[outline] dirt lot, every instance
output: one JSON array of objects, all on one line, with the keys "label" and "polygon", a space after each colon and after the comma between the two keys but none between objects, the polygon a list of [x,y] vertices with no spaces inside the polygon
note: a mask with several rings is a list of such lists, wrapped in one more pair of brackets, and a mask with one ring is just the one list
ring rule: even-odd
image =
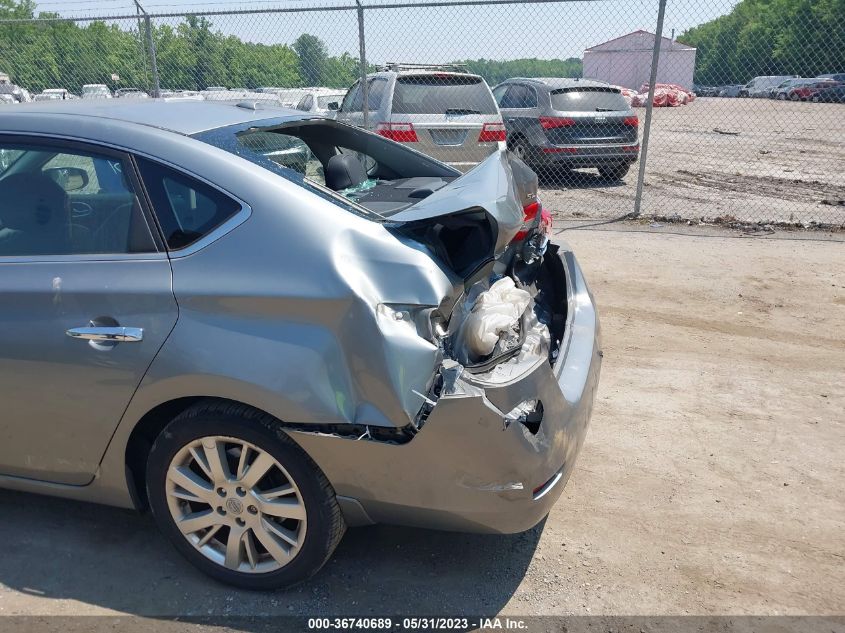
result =
[{"label": "dirt lot", "polygon": [[629,233],[617,229],[567,232],[565,237],[575,248],[599,303],[603,323],[605,362],[593,423],[571,482],[545,524],[526,534],[505,537],[460,535],[387,527],[360,528],[347,534],[333,559],[316,579],[285,594],[240,593],[210,582],[183,562],[157,534],[150,519],[127,511],[0,491],[0,614],[142,614],[146,615],[365,614],[837,614],[845,604],[845,461],[845,247],[842,243],[740,238],[726,232],[713,237]]},{"label": "dirt lot", "polygon": [[[845,226],[845,133],[841,121],[845,108],[842,104],[821,104],[755,99],[699,98],[687,106],[672,108],[655,108],[642,208],[643,214],[697,219],[730,216],[749,222],[818,222]],[[610,218],[632,210],[637,178],[636,163],[623,182],[610,185],[600,180],[594,170],[577,171],[562,178],[544,178],[544,202],[566,218]],[[643,123],[645,109],[636,109]]]}]

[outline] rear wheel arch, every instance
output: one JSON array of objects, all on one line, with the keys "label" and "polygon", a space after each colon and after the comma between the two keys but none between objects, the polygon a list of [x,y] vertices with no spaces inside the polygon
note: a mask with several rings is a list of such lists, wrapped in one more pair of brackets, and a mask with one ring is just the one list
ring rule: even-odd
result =
[{"label": "rear wheel arch", "polygon": [[164,428],[171,422],[190,408],[200,404],[236,410],[251,417],[270,417],[282,428],[285,423],[261,409],[247,403],[216,396],[187,396],[160,403],[143,415],[133,428],[126,445],[125,454],[125,461],[127,482],[135,507],[140,510],[148,510],[148,502],[146,490],[146,477],[147,459],[154,442]]},{"label": "rear wheel arch", "polygon": [[[530,164],[532,144],[523,132],[516,132],[512,135],[508,134],[507,143],[507,148],[519,158],[528,164]],[[522,149],[517,149],[517,145]]]},{"label": "rear wheel arch", "polygon": [[507,138],[506,144],[509,150],[514,145],[519,142],[525,143],[527,144],[528,142],[523,132],[518,131],[513,133],[508,133]]}]

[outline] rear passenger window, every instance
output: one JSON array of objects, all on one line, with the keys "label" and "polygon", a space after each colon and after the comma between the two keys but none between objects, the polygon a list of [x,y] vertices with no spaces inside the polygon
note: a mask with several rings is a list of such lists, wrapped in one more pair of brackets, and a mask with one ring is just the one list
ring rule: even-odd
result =
[{"label": "rear passenger window", "polygon": [[531,87],[517,84],[513,84],[505,95],[500,103],[501,108],[533,108],[537,107],[537,98],[536,91]]},{"label": "rear passenger window", "polygon": [[241,204],[208,185],[170,168],[154,162],[139,158],[138,163],[141,174],[163,231],[168,248],[177,249],[190,245],[212,231],[241,210]]},{"label": "rear passenger window", "polygon": [[382,100],[387,84],[387,80],[378,78],[377,79],[373,79],[368,82],[368,109],[374,111],[380,109]]}]

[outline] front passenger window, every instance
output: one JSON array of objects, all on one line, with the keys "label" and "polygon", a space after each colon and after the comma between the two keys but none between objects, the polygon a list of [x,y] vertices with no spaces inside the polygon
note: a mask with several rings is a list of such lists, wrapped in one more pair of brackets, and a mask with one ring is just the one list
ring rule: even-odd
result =
[{"label": "front passenger window", "polygon": [[124,176],[124,161],[118,157],[75,149],[60,149],[46,145],[0,144],[0,153],[15,153],[17,158],[0,173],[0,256],[119,254],[156,251],[155,246],[137,197],[130,183]]}]

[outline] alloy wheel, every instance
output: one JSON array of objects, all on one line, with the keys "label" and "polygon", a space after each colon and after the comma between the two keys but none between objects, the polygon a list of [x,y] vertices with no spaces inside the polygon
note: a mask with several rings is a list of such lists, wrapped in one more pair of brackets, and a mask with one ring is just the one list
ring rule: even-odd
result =
[{"label": "alloy wheel", "polygon": [[167,503],[174,523],[189,543],[208,559],[230,570],[248,573],[263,573],[275,571],[292,561],[303,545],[307,527],[305,506],[298,486],[282,465],[268,452],[253,444],[237,438],[222,436],[207,436],[192,441],[175,454],[167,470],[166,491]]}]

